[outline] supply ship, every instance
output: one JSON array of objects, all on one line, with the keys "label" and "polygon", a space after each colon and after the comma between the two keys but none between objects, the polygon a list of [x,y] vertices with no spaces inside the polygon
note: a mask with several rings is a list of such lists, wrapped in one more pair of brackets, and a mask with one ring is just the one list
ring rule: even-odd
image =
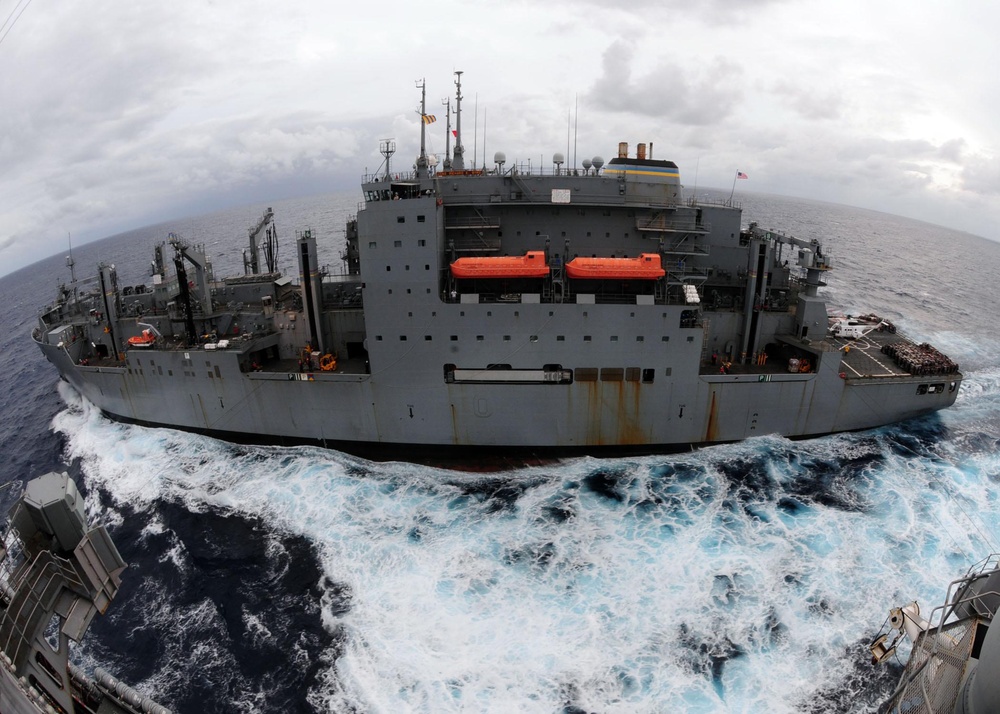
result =
[{"label": "supply ship", "polygon": [[798,438],[870,428],[927,414],[954,404],[963,378],[956,364],[931,346],[910,342],[877,315],[832,319],[820,290],[834,262],[816,237],[798,238],[742,223],[741,207],[731,200],[685,199],[676,163],[652,157],[653,144],[621,145],[607,164],[599,155],[569,169],[558,153],[549,168],[512,164],[498,151],[492,168],[467,166],[461,136],[461,73],[457,73],[454,116],[449,107],[446,156],[441,166],[426,153],[425,89],[420,102],[421,149],[411,171],[397,172],[393,167],[394,141],[381,142],[383,165],[362,180],[363,203],[347,223],[341,274],[319,268],[316,238],[309,229],[296,232],[297,281],[276,273],[276,233],[271,209],[250,229],[243,275],[217,280],[203,250],[175,234],[154,249],[150,284],[122,286],[113,265],[104,262],[87,286],[74,277],[42,312],[32,337],[63,378],[113,420],[185,429],[241,442],[312,443],[366,455],[453,453],[468,448],[547,454],[666,451],[769,434]]}]

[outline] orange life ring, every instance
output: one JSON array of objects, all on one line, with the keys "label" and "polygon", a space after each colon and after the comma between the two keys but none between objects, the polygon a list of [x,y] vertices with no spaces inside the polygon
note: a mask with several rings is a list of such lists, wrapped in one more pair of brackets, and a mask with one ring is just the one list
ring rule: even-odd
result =
[{"label": "orange life ring", "polygon": [[336,369],[337,363],[336,359],[333,355],[328,353],[321,357],[319,364],[322,371],[332,371]]}]

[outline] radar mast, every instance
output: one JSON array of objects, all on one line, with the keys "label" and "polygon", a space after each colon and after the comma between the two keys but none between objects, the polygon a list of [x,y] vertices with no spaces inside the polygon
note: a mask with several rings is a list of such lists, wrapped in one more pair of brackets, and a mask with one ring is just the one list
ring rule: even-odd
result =
[{"label": "radar mast", "polygon": [[462,146],[461,129],[461,102],[462,98],[461,89],[461,79],[462,71],[455,71],[456,79],[455,83],[456,87],[456,107],[455,111],[456,119],[456,134],[455,132],[456,143],[454,151],[453,166],[454,170],[464,170],[464,147]]},{"label": "radar mast", "polygon": [[428,122],[428,116],[426,113],[426,83],[424,78],[418,81],[416,86],[421,89],[421,103],[420,107],[421,129],[421,136],[420,153],[417,159],[416,166],[416,172],[417,178],[426,178],[428,175],[428,161],[426,153],[426,129]]}]

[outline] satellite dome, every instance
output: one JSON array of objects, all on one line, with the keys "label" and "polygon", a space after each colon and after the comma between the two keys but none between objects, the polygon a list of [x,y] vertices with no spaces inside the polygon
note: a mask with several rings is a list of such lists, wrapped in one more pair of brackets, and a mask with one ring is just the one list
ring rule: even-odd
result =
[{"label": "satellite dome", "polygon": [[582,165],[585,170],[589,170],[591,168],[592,164],[591,160],[588,158],[586,158],[582,160]]},{"label": "satellite dome", "polygon": [[497,151],[494,155],[494,163],[502,165],[506,162],[506,157],[504,151]]},{"label": "satellite dome", "polygon": [[595,156],[592,160],[592,164],[595,169],[599,170],[603,167],[604,163],[604,159],[600,156]]},{"label": "satellite dome", "polygon": [[553,155],[552,160],[554,164],[560,165],[565,162],[564,155],[558,152]]}]

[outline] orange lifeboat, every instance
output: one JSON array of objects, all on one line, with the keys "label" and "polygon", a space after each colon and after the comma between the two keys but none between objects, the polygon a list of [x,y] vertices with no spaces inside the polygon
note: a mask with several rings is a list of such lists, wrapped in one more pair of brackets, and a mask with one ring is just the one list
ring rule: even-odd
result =
[{"label": "orange lifeboat", "polygon": [[550,269],[545,262],[545,256],[543,251],[530,251],[522,256],[471,257],[459,258],[450,265],[452,275],[456,278],[540,278],[549,276]]},{"label": "orange lifeboat", "polygon": [[661,258],[659,254],[642,253],[636,258],[590,257],[578,257],[566,263],[566,273],[570,278],[585,279],[652,280],[665,276],[665,271],[661,266]]},{"label": "orange lifeboat", "polygon": [[141,335],[135,336],[128,338],[128,343],[130,347],[141,348],[148,348],[154,346],[156,338],[152,331],[148,329],[144,329]]}]

